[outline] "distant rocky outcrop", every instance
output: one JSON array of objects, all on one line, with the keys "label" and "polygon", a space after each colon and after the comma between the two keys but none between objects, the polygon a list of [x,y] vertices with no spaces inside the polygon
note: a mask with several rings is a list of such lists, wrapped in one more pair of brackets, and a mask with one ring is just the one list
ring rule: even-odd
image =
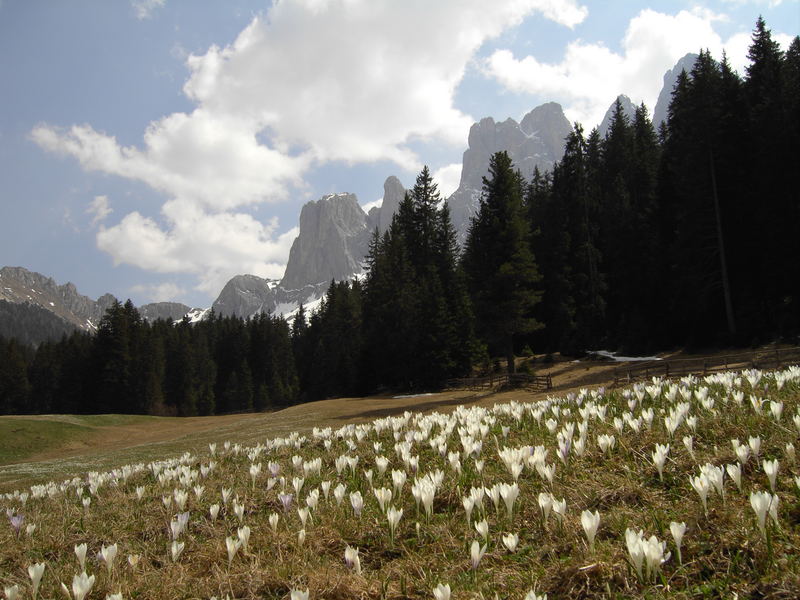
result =
[{"label": "distant rocky outcrop", "polygon": [[86,296],[79,294],[74,284],[70,283],[58,285],[53,279],[21,267],[3,267],[0,271],[0,299],[13,303],[36,305],[56,315],[64,321],[81,330],[94,330],[105,311],[114,302],[114,297],[109,294],[102,296],[96,301]]},{"label": "distant rocky outcrop", "polygon": [[511,118],[497,123],[490,117],[472,125],[469,134],[468,149],[464,152],[460,185],[448,200],[451,212],[451,217],[460,245],[465,242],[471,217],[476,214],[482,189],[482,180],[488,173],[489,159],[496,152],[505,150],[525,178],[529,180],[536,166],[542,172],[550,170],[563,155],[564,141],[572,129],[560,105],[556,103],[546,103],[527,113],[519,124]]},{"label": "distant rocky outcrop", "polygon": [[300,304],[314,304],[323,296],[332,280],[344,281],[360,274],[372,232],[376,229],[382,232],[388,229],[394,214],[405,195],[405,189],[396,177],[391,176],[384,182],[384,196],[381,206],[372,208],[367,215],[361,207],[355,195],[346,193],[328,195],[304,205],[301,211],[298,236],[293,242],[284,276],[280,281],[264,279],[253,275],[237,275],[228,282],[212,306],[215,314],[249,318],[259,313],[292,314]]},{"label": "distant rocky outcrop", "polygon": [[274,291],[278,281],[266,279],[253,275],[246,274],[236,276],[227,282],[212,306],[215,313],[224,316],[232,316],[249,317],[260,312],[270,312],[275,310]]},{"label": "distant rocky outcrop", "polygon": [[165,319],[173,321],[177,321],[182,319],[193,309],[185,304],[174,302],[157,302],[143,305],[138,308],[138,311],[144,319],[151,322],[160,319]]},{"label": "distant rocky outcrop", "polygon": [[619,101],[622,107],[623,113],[628,119],[631,124],[635,120],[636,108],[628,96],[624,95],[619,95],[615,101],[610,106],[606,112],[598,130],[600,137],[604,138],[608,132],[615,109],[617,100]]},{"label": "distant rocky outcrop", "polygon": [[280,286],[286,289],[297,289],[309,283],[345,279],[361,271],[361,262],[367,251],[368,239],[368,228],[367,217],[354,194],[343,193],[325,196],[315,202],[310,202],[303,206],[300,216],[299,233],[290,250],[289,260]]},{"label": "distant rocky outcrop", "polygon": [[391,176],[386,179],[384,186],[384,194],[381,206],[372,208],[367,216],[370,232],[377,228],[380,233],[386,232],[391,224],[392,219],[405,195],[406,191],[397,177]]},{"label": "distant rocky outcrop", "polygon": [[669,104],[671,101],[673,89],[681,72],[684,71],[690,73],[699,55],[692,53],[688,53],[678,61],[674,67],[666,72],[663,77],[663,85],[655,106],[653,113],[653,124],[657,132],[662,121],[666,123]]},{"label": "distant rocky outcrop", "polygon": [[[59,285],[50,277],[19,267],[3,267],[0,271],[0,300],[3,304],[0,313],[0,335],[18,338],[22,343],[37,345],[44,341],[57,339],[76,330],[95,331],[104,315],[117,299],[111,294],[103,294],[96,301],[79,293],[75,285],[71,283]],[[177,322],[193,309],[183,304],[170,302],[160,302],[143,305],[137,309],[144,320],[169,319]]]}]

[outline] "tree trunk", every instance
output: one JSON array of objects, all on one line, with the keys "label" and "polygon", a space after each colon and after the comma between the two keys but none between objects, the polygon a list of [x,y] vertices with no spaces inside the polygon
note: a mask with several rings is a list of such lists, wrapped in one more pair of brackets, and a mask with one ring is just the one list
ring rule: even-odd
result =
[{"label": "tree trunk", "polygon": [[513,336],[509,334],[506,344],[506,349],[507,371],[510,375],[515,373],[515,359],[513,345]]}]

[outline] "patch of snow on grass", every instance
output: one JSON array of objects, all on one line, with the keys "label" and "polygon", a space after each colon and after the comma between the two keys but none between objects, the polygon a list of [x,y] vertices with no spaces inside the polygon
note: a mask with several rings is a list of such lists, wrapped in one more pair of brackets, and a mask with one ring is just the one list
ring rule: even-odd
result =
[{"label": "patch of snow on grass", "polygon": [[659,361],[663,359],[655,356],[634,357],[626,356],[617,356],[615,352],[611,352],[603,350],[596,351],[589,351],[587,355],[607,359],[616,362],[628,362],[651,361]]}]

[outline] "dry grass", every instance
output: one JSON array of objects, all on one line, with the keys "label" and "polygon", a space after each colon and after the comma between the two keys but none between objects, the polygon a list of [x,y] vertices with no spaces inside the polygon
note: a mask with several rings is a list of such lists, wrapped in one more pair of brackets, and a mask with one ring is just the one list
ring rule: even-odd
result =
[{"label": "dry grass", "polygon": [[[518,391],[498,396],[513,406],[455,411],[455,404],[490,405],[499,398],[456,393],[410,399],[372,399],[325,401],[272,414],[225,417],[224,428],[184,432],[186,437],[108,453],[100,462],[147,462],[191,452],[167,468],[146,468],[127,477],[100,478],[101,486],[92,494],[88,479],[53,489],[53,497],[29,498],[24,506],[18,494],[0,497],[0,505],[25,515],[21,534],[0,525],[0,586],[16,584],[30,597],[26,566],[43,560],[47,565],[40,593],[42,598],[58,598],[60,582],[70,583],[79,570],[73,551],[74,544],[88,544],[87,571],[97,577],[90,599],[121,591],[125,598],[288,598],[292,589],[309,589],[311,598],[430,598],[437,583],[450,583],[454,598],[523,598],[529,589],[561,598],[800,598],[800,494],[793,478],[800,473],[787,454],[786,443],[797,443],[798,431],[792,420],[800,404],[800,379],[778,388],[770,378],[752,389],[743,379],[744,403],[740,406],[721,384],[705,383],[716,403],[709,410],[692,398],[690,414],[698,418],[695,433],[684,422],[670,440],[660,412],[678,403],[646,396],[633,412],[653,408],[652,427],[616,432],[612,418],[628,412],[628,393],[618,389],[594,400],[609,408],[605,420],[590,417],[586,452],[563,465],[556,459],[557,441],[544,422],[553,417],[559,428],[581,420],[575,401],[538,398],[547,404],[518,404],[537,399]],[[750,491],[769,489],[764,469],[751,457],[742,472],[743,493],[727,479],[725,500],[711,492],[707,517],[689,481],[702,464],[724,465],[737,462],[730,441],[758,435],[762,439],[761,458],[778,458],[779,523],[771,529],[771,551],[759,532],[749,500]],[[484,513],[475,508],[473,521],[485,518],[489,524],[488,549],[476,572],[470,568],[470,544],[480,536],[466,519],[462,499],[472,487],[514,482],[498,455],[498,448],[538,445],[548,448],[547,463],[558,464],[552,486],[526,465],[518,481],[520,492],[512,518],[486,498]],[[476,424],[486,426],[480,457],[486,462],[480,473],[473,457],[461,455],[461,474],[427,442],[441,433],[444,418],[432,425],[419,416],[390,420],[382,431],[349,426],[338,436],[310,435],[311,425],[363,423],[410,407],[452,413],[458,421],[446,439],[447,452],[462,451],[461,434],[480,438]],[[395,451],[394,426],[400,439],[419,429],[429,432],[413,445],[411,454],[419,457],[419,476],[440,469],[445,473],[429,519],[418,512],[410,492],[413,475]],[[629,562],[624,537],[625,528],[636,528],[665,542],[673,554],[655,580],[641,583]],[[408,471],[409,479],[391,504],[405,511],[391,545],[386,522],[363,470],[372,469],[374,488],[392,487],[391,469]],[[188,490],[189,529],[178,538],[186,545],[177,562],[170,559],[170,522],[180,510],[161,501],[177,489]],[[304,473],[293,468],[292,457],[322,458],[322,474],[306,474],[300,496],[285,513],[277,494],[292,492],[292,479]],[[297,541],[301,524],[296,508],[324,481],[333,481],[329,501],[322,496],[307,525],[304,544]],[[567,513],[560,525],[552,514],[545,522],[536,500],[543,490],[567,501]],[[347,494],[339,507],[332,494],[338,482],[361,493],[366,503],[361,517],[354,516]],[[580,518],[582,510],[599,511],[602,519],[593,551],[587,545]],[[234,536],[243,522],[252,529],[247,551],[241,549],[229,564],[225,538]],[[750,394],[784,402],[783,418],[776,420],[766,406],[758,415],[747,400]],[[102,545],[117,543],[121,551],[111,576],[94,557]],[[650,458],[656,443],[671,443],[662,482]],[[688,524],[679,565],[669,530],[671,520]],[[345,545],[360,548],[362,575],[346,568],[343,561]],[[358,468],[337,474],[334,461],[341,455],[359,456]],[[618,443],[608,455],[601,452],[596,441],[599,434],[614,434]],[[222,502],[222,488],[233,490],[217,521],[209,516],[209,505]],[[505,550],[500,537],[509,531],[519,535],[519,546],[514,554]],[[268,489],[269,462],[277,463],[285,480]],[[297,430],[310,433],[271,445],[267,440]],[[378,475],[375,462],[377,453],[390,459],[387,473]],[[248,469],[254,461],[264,466],[254,486]],[[695,458],[691,457],[680,439],[693,434]],[[218,466],[204,478],[198,471],[214,459]],[[281,515],[276,533],[267,522],[271,513]],[[245,508],[241,523],[234,513],[234,498]],[[135,569],[126,562],[128,554],[142,557]],[[219,442],[215,458],[210,455],[207,441]],[[571,413],[555,415],[551,406],[568,407]],[[246,455],[258,444],[264,445],[259,457]],[[34,522],[37,529],[27,536],[23,527]],[[192,490],[196,484],[205,488],[199,499]],[[136,499],[136,487],[145,487],[143,500]],[[537,420],[537,405],[547,409]],[[79,497],[92,499],[85,509]]]}]

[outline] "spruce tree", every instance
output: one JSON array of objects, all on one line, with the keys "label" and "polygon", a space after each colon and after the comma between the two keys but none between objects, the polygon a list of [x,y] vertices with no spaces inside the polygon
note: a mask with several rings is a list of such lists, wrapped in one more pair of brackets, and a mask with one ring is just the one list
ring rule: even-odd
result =
[{"label": "spruce tree", "polygon": [[464,263],[477,320],[478,334],[489,342],[491,348],[505,356],[509,373],[515,373],[514,350],[514,336],[529,333],[542,326],[534,317],[533,311],[541,296],[540,277],[530,244],[530,227],[523,208],[523,180],[519,172],[514,170],[510,157],[503,151],[493,155],[490,160],[488,178],[484,178],[479,210],[470,227],[464,255]]}]

